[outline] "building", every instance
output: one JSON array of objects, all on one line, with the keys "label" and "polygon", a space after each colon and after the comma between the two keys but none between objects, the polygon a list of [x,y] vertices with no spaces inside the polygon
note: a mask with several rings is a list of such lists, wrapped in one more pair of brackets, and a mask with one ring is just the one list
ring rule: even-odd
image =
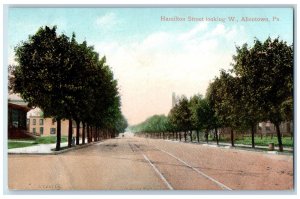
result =
[{"label": "building", "polygon": [[174,91],[172,94],[172,108],[174,108],[176,104],[176,95]]},{"label": "building", "polygon": [[[28,129],[32,134],[40,136],[56,136],[57,130],[57,122],[52,118],[44,118],[43,113],[40,109],[37,109],[29,113],[27,121]],[[68,120],[61,120],[61,135],[64,136],[68,136],[69,122]],[[76,132],[76,124],[74,120],[72,123],[73,131],[74,136]],[[80,133],[81,135],[82,128],[80,128]]]},{"label": "building", "polygon": [[[276,134],[276,128],[274,124],[269,121],[265,121],[267,122],[263,122],[259,123],[258,132],[259,133],[264,134],[262,135]],[[279,127],[280,127],[280,131],[282,135],[289,135],[289,136],[293,134],[293,123],[291,122],[282,122]]]},{"label": "building", "polygon": [[[269,121],[265,121],[267,122],[261,122],[257,125],[257,129],[255,134],[261,136],[277,136],[276,128],[274,124]],[[280,132],[282,136],[292,136],[293,138],[293,123],[291,122],[282,122],[279,127],[280,127]],[[222,138],[226,137],[228,138],[230,137],[231,129],[232,128],[227,127],[225,128],[219,128],[218,131]],[[233,131],[234,133],[234,137],[242,137],[246,135],[251,135],[251,131],[250,129],[244,132],[239,132]],[[211,134],[215,133],[213,132],[215,131],[211,131]]]},{"label": "building", "polygon": [[28,134],[26,122],[26,117],[27,113],[30,109],[27,105],[27,104],[19,95],[13,94],[8,96],[8,137],[9,139],[14,138],[20,138],[31,137]]}]

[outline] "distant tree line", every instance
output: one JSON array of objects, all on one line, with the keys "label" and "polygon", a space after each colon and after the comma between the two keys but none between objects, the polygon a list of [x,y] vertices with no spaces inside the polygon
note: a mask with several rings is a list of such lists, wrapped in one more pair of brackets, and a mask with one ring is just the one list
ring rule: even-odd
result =
[{"label": "distant tree line", "polygon": [[280,130],[280,124],[284,121],[293,121],[293,45],[289,45],[278,38],[274,39],[269,38],[263,42],[256,39],[252,48],[245,44],[240,47],[236,47],[236,53],[233,57],[232,69],[228,71],[221,70],[219,77],[216,77],[209,85],[207,89],[206,96],[196,95],[188,99],[184,96],[180,97],[177,101],[176,105],[170,110],[168,116],[158,115],[151,117],[142,123],[131,127],[132,131],[136,133],[142,133],[173,132],[181,140],[181,132],[184,132],[185,141],[188,134],[192,137],[192,131],[196,131],[199,143],[199,131],[204,131],[206,139],[208,141],[208,132],[213,131],[218,144],[217,128],[229,127],[231,130],[231,143],[234,147],[234,131],[238,132],[251,131],[252,143],[252,147],[255,147],[254,135],[255,135],[258,123],[264,121],[270,121],[275,125],[278,140],[279,150],[283,152],[282,137]]},{"label": "distant tree line", "polygon": [[70,38],[64,34],[60,35],[56,33],[56,26],[51,28],[46,26],[41,28],[33,35],[29,36],[28,40],[20,43],[15,49],[15,53],[17,65],[9,67],[11,71],[9,88],[12,92],[17,93],[27,102],[30,107],[38,107],[42,109],[45,117],[54,117],[57,122],[57,139],[56,150],[60,150],[61,132],[61,119],[69,119],[68,146],[71,147],[72,135],[72,121],[76,121],[76,144],[79,144],[79,132],[80,126],[82,123],[82,144],[85,144],[85,138],[87,138],[88,142],[97,141],[101,138],[115,137],[118,133],[123,132],[127,126],[127,122],[120,109],[120,96],[118,91],[117,82],[114,78],[112,72],[106,62],[106,57],[99,57],[99,55],[92,46],[88,46],[86,40],[78,44],[75,34]]}]

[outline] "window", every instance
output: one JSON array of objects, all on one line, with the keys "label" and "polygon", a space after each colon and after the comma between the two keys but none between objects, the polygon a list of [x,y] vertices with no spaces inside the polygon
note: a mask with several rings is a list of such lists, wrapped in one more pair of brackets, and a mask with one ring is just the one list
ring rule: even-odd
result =
[{"label": "window", "polygon": [[271,130],[269,126],[266,126],[266,131],[271,131]]},{"label": "window", "polygon": [[33,134],[36,134],[36,128],[31,129],[33,130]]},{"label": "window", "polygon": [[19,111],[15,109],[13,109],[12,112],[12,124],[14,128],[18,128],[19,126]]},{"label": "window", "polygon": [[45,120],[41,119],[39,121],[40,126],[41,125],[43,125],[43,121]]},{"label": "window", "polygon": [[36,125],[36,119],[33,119],[33,125]]},{"label": "window", "polygon": [[30,119],[27,119],[27,125],[30,125]]},{"label": "window", "polygon": [[56,128],[50,128],[50,134],[56,134]]},{"label": "window", "polygon": [[44,128],[42,127],[40,127],[40,135],[43,135],[43,132]]},{"label": "window", "polygon": [[52,121],[52,125],[56,124],[55,123],[55,119],[53,117]]}]

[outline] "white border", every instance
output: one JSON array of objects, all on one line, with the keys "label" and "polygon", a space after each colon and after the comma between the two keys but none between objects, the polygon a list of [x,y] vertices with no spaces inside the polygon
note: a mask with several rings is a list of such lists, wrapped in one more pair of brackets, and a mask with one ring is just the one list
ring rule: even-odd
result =
[{"label": "white border", "polygon": [[[267,6],[269,3],[271,7],[274,3],[279,4],[293,4],[297,6],[298,2],[295,0],[291,0],[279,1],[269,0],[262,2],[259,0],[245,1],[231,0],[227,0],[225,4],[224,1],[218,0],[204,0],[200,1],[192,0],[164,0],[166,1],[158,0],[127,0],[126,2],[123,0],[98,1],[92,0],[88,0],[75,2],[74,0],[46,0],[42,1],[36,0],[32,0],[24,2],[24,0],[3,0],[2,5],[0,9],[0,14],[2,19],[0,23],[3,31],[3,4],[20,4],[24,5],[29,4],[36,4],[45,5],[56,4],[61,6],[75,3],[81,5],[85,5],[90,4],[94,5],[98,4],[115,5],[120,5],[152,4],[160,5],[171,4],[185,5],[190,4],[200,4],[221,5],[227,5],[231,4],[246,5],[250,6],[254,4],[262,5]],[[7,67],[3,67],[3,37],[0,38],[0,43],[2,47],[0,51],[0,57],[2,62],[1,66],[1,71],[0,73],[2,76],[0,80],[0,86],[2,89],[0,100],[0,107],[5,106],[7,111],[7,105],[4,100],[4,94],[6,83],[4,85],[5,76]],[[261,198],[272,197],[273,199],[280,198],[296,198],[296,195],[288,195],[282,196],[279,191],[278,194],[270,196],[264,195],[244,195],[241,197],[248,198]],[[239,198],[242,196],[236,195],[223,195],[220,193],[223,196],[213,195],[208,195],[204,197],[213,198],[222,197],[222,199],[230,199]],[[33,196],[29,195],[3,195],[4,198],[24,198],[41,197],[36,195]],[[5,109],[2,108],[0,112],[0,125],[1,133],[3,133],[4,127],[3,118],[6,114]],[[3,193],[3,164],[0,164],[0,184],[2,195]],[[165,198],[167,193],[161,192],[160,195],[145,195],[141,197],[146,198],[151,198],[155,197],[160,198]],[[77,198],[83,198],[79,195],[71,196],[62,195],[60,196],[54,195],[48,195],[42,197],[55,197],[64,198],[68,197]],[[0,141],[0,155],[3,160],[3,142]],[[125,198],[139,198],[142,196],[134,195],[125,195]],[[170,195],[167,197],[178,198],[186,195]],[[111,198],[116,196],[106,195],[101,195],[100,197]],[[202,196],[194,195],[188,195],[188,197],[193,198],[198,198]],[[296,120],[295,124],[299,124],[299,120],[296,114],[295,117]],[[119,195],[123,193],[117,192],[110,192],[109,194],[115,194]],[[299,20],[295,20],[297,21],[296,27],[299,27]],[[296,190],[299,190],[299,182],[297,184]],[[295,84],[298,85],[298,79],[295,79]],[[296,70],[297,73],[297,77],[299,77],[299,70]],[[298,107],[295,107],[296,113],[298,113]],[[88,196],[94,198],[100,198],[97,196]],[[298,171],[298,166],[300,164],[297,164],[297,168],[294,170]],[[181,194],[178,192],[174,192],[174,194]],[[295,57],[298,57],[298,51],[297,53]],[[297,135],[297,144],[299,140]],[[297,148],[296,154],[299,154]],[[254,191],[253,194],[259,194]],[[298,87],[294,88],[298,91]],[[295,35],[295,39],[298,37]],[[296,43],[295,46],[299,46]],[[297,97],[295,96],[295,102]],[[297,171],[297,177],[299,176]],[[77,194],[75,192],[71,194]]]}]

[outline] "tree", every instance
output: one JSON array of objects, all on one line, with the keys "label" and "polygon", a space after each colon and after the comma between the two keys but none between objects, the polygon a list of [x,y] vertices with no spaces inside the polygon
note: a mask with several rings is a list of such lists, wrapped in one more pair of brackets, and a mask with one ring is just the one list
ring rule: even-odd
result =
[{"label": "tree", "polygon": [[239,103],[241,94],[240,83],[240,79],[233,76],[226,72],[222,70],[219,77],[214,80],[209,86],[210,91],[207,95],[209,102],[213,107],[216,116],[222,124],[223,126],[231,128],[231,145],[234,146],[234,140],[233,129],[238,129],[242,123],[240,117],[240,108],[243,105]]},{"label": "tree", "polygon": [[177,110],[178,104],[177,107],[175,103],[175,106],[169,111],[168,116],[168,124],[169,128],[176,132],[176,136],[178,139],[178,133],[179,135],[179,139],[181,142],[181,134],[180,130],[181,131],[177,118],[178,118]]},{"label": "tree", "polygon": [[121,133],[125,132],[125,130],[128,126],[128,123],[125,117],[121,114],[116,121],[115,128],[116,126],[116,131],[118,134]]},{"label": "tree", "polygon": [[158,133],[164,133],[168,131],[168,127],[169,123],[168,122],[168,118],[164,115],[153,115],[145,120],[145,121],[141,123],[130,127],[131,131],[135,133],[141,133],[146,134],[152,136]]},{"label": "tree", "polygon": [[46,116],[54,116],[57,121],[57,141],[56,150],[60,150],[61,129],[60,124],[61,124],[60,120],[66,116],[65,112],[66,106],[65,101],[67,100],[68,96],[63,92],[65,88],[67,79],[70,75],[68,66],[69,62],[68,52],[69,50],[69,38],[63,34],[58,36],[56,33],[56,27],[50,28],[46,26],[45,28],[40,28],[35,35],[29,37],[28,41],[23,42],[15,48],[16,60],[19,64],[13,68],[12,74],[13,78],[9,82],[14,93],[19,93],[24,100],[28,102],[29,106],[33,107],[37,106],[41,108]]},{"label": "tree", "polygon": [[74,33],[70,40],[65,34],[59,35],[56,34],[56,27],[51,28],[47,27],[41,29],[34,35],[29,37],[28,41],[22,43],[15,49],[18,65],[14,67],[10,67],[12,75],[10,77],[10,86],[13,91],[20,93],[21,97],[29,103],[29,106],[37,106],[42,109],[46,117],[55,117],[57,121],[57,143],[56,150],[60,150],[61,128],[61,119],[68,119],[69,123],[68,146],[71,147],[72,133],[72,120],[75,120],[77,128],[76,135],[76,144],[79,144],[79,133],[80,123],[83,122],[83,144],[85,137],[85,127],[86,127],[89,142],[92,141],[91,135],[94,134],[94,141],[99,140],[99,128],[110,130],[110,138],[117,130],[116,121],[122,120],[125,126],[120,109],[121,104],[117,85],[117,81],[113,78],[113,74],[106,62],[106,57],[99,59],[99,56],[92,46],[88,46],[86,40],[80,45],[76,40]]},{"label": "tree", "polygon": [[191,119],[192,129],[195,130],[196,130],[197,136],[197,141],[199,142],[200,140],[199,135],[199,131],[203,129],[203,124],[200,120],[202,119],[202,115],[200,115],[198,114],[198,110],[199,110],[201,105],[202,95],[195,95],[191,97],[189,101],[189,106],[191,113]]},{"label": "tree", "polygon": [[[172,122],[174,126],[176,126],[179,131],[183,131],[184,133],[185,142],[187,140],[186,135],[187,137],[187,131],[192,129],[191,128],[192,124],[191,119],[192,114],[189,108],[189,103],[188,99],[184,96],[180,97],[177,102],[171,111],[171,116],[170,114],[171,119],[170,121]],[[180,135],[181,137],[181,134]]]},{"label": "tree", "polygon": [[252,123],[257,123],[258,119],[254,115],[260,115],[259,119],[263,118],[268,119],[275,125],[277,134],[280,152],[283,149],[279,125],[285,118],[284,109],[288,112],[292,109],[293,89],[293,46],[279,40],[279,38],[274,39],[268,38],[266,41],[262,42],[257,39],[254,42],[254,46],[250,48],[246,43],[241,47],[237,47],[237,54],[234,58],[235,63],[233,64],[235,73],[243,79],[244,83],[243,83],[245,90],[244,95],[246,99],[244,100],[246,109],[249,113],[247,118],[251,118]]},{"label": "tree", "polygon": [[205,134],[206,142],[208,142],[208,132],[211,130],[215,130],[215,137],[218,145],[218,139],[217,128],[219,127],[217,119],[214,114],[213,108],[210,106],[209,102],[206,98],[202,98],[202,96],[196,95],[191,98],[190,103],[191,110],[192,114],[192,120],[194,124],[197,128],[197,138],[199,143],[199,130],[205,130]]},{"label": "tree", "polygon": [[252,148],[256,147],[255,146],[255,142],[254,138],[256,130],[256,126],[258,122],[263,120],[263,112],[259,104],[262,102],[260,92],[257,88],[260,86],[261,82],[254,79],[255,73],[262,73],[261,68],[257,67],[256,65],[259,58],[256,53],[250,52],[248,49],[247,44],[244,44],[241,48],[239,47],[236,48],[237,54],[233,56],[234,63],[232,64],[234,69],[233,70],[240,80],[240,84],[242,91],[241,95],[240,102],[243,106],[241,106],[240,117],[243,122],[244,126],[251,128],[252,144]]}]

